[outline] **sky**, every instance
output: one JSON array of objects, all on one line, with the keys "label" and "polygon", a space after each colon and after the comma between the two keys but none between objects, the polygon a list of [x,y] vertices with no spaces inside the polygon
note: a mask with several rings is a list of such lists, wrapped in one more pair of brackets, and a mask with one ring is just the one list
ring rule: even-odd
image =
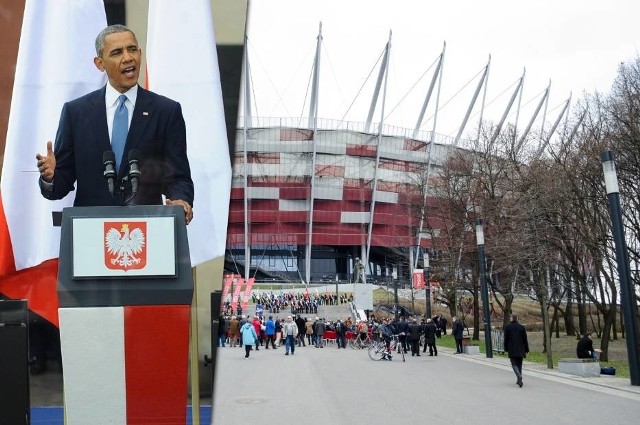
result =
[{"label": "sky", "polygon": [[[486,95],[481,91],[466,128],[467,132],[477,127],[484,97],[483,118],[496,122],[501,118],[521,76],[526,71],[519,112],[516,104],[506,119],[524,129],[531,119],[544,91],[551,81],[550,97],[533,124],[533,128],[550,127],[571,95],[573,105],[586,93],[609,92],[620,63],[636,60],[640,51],[640,34],[637,23],[640,12],[640,0],[510,0],[459,0],[455,1],[401,0],[250,0],[247,25],[248,51],[251,72],[252,116],[273,118],[304,117],[309,116],[310,82],[320,22],[322,26],[318,118],[323,119],[366,122],[385,45],[391,40],[389,69],[383,115],[381,92],[373,121],[410,129],[415,127],[440,55],[446,42],[436,133],[454,137],[458,132],[484,69],[491,57]],[[420,130],[432,131],[434,123],[436,96],[434,92]]]}]

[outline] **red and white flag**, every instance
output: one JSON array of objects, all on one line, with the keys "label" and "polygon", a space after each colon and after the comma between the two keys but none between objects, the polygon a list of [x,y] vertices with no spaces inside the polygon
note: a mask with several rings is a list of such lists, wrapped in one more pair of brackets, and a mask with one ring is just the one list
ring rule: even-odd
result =
[{"label": "red and white flag", "polygon": [[103,0],[60,0],[54,1],[26,0],[17,61],[0,186],[1,205],[0,218],[0,291],[11,298],[28,298],[30,308],[52,322],[57,324],[57,296],[52,303],[51,294],[55,292],[57,261],[46,261],[58,258],[60,230],[52,226],[52,211],[59,211],[73,203],[73,193],[62,201],[48,201],[40,195],[35,153],[46,153],[46,142],[55,138],[63,103],[104,86],[107,78],[93,65],[95,36],[107,25]]},{"label": "red and white flag", "polygon": [[187,7],[183,2],[160,0],[150,0],[147,45],[147,84],[149,89],[179,102],[182,108],[187,130],[187,149],[195,191],[193,220],[187,227],[192,267],[223,255],[225,251],[231,181],[231,166],[224,115],[219,71],[210,0],[190,0]]}]

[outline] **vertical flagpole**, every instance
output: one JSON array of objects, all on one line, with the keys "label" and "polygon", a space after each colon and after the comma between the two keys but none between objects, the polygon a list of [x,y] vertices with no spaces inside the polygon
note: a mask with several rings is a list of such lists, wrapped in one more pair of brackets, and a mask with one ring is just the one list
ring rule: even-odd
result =
[{"label": "vertical flagpole", "polygon": [[197,286],[197,278],[196,269],[192,267],[193,284],[194,282],[193,298],[190,317],[190,370],[191,392],[192,418],[192,425],[200,425],[200,399],[199,376],[199,371],[198,322],[197,305],[198,307]]}]

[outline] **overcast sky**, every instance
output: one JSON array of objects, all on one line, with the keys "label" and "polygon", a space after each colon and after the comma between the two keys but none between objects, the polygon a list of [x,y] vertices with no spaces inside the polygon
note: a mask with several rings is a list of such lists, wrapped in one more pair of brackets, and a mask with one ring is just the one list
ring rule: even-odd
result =
[{"label": "overcast sky", "polygon": [[[525,67],[526,73],[518,127],[522,128],[528,123],[550,80],[551,86],[546,122],[554,122],[572,92],[574,104],[586,92],[608,92],[615,77],[619,63],[636,59],[640,50],[640,0],[465,0],[432,2],[425,0],[250,0],[248,24],[248,49],[253,87],[252,115],[264,117],[305,117],[309,115],[310,80],[319,26],[322,21],[322,40],[318,118],[365,122],[367,117],[380,64],[379,59],[391,34],[391,51],[384,123],[412,129],[415,125],[438,59],[446,42],[444,70],[437,125],[437,133],[455,136],[490,56],[491,61],[486,99],[485,118],[499,121]],[[432,130],[435,107],[435,92],[421,129]],[[478,126],[482,92],[466,129]],[[374,115],[374,121],[380,121],[379,105]],[[508,120],[514,123],[516,115],[514,110]],[[542,125],[539,117],[534,127]]]}]

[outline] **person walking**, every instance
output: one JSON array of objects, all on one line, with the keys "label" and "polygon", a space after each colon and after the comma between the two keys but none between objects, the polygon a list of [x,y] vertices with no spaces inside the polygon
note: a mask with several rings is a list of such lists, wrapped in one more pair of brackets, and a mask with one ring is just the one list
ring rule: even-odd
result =
[{"label": "person walking", "polygon": [[238,342],[238,338],[239,334],[240,326],[239,322],[236,316],[232,316],[229,326],[229,343],[230,347],[235,347]]},{"label": "person walking", "polygon": [[315,343],[315,338],[313,338],[314,332],[314,323],[310,318],[306,318],[305,327],[305,332],[307,337],[307,341],[308,345],[312,346],[312,343]]},{"label": "person walking", "polygon": [[336,338],[337,344],[337,348],[339,349],[341,348],[346,349],[346,340],[345,336],[346,332],[346,326],[342,323],[340,319],[338,319],[335,325]]},{"label": "person walking", "polygon": [[273,316],[269,316],[268,319],[265,324],[266,345],[266,349],[269,349],[269,345],[271,344],[272,348],[275,349],[277,348],[275,342],[275,323],[273,320]]},{"label": "person walking", "polygon": [[283,326],[283,331],[285,338],[285,355],[289,355],[289,352],[291,352],[291,355],[294,355],[296,342],[295,342],[297,335],[298,331],[298,327],[296,323],[292,320],[292,316],[288,316]]},{"label": "person walking", "polygon": [[324,340],[323,342],[324,335],[326,328],[326,326],[324,322],[324,319],[320,319],[315,322],[314,327],[314,333],[316,338],[315,345],[316,348],[323,348],[324,346]]},{"label": "person walking", "polygon": [[413,322],[408,325],[408,337],[411,349],[412,356],[420,356],[419,346],[420,340],[420,336],[422,333],[422,325],[418,324],[416,318],[411,321]]},{"label": "person walking", "polygon": [[435,323],[433,323],[432,319],[428,318],[426,323],[424,327],[425,340],[425,344],[422,352],[426,352],[428,346],[430,355],[428,356],[437,356],[436,337],[436,333],[437,329]]},{"label": "person walking", "polygon": [[520,387],[523,387],[522,372],[522,368],[523,360],[529,351],[528,340],[525,327],[519,323],[517,314],[513,313],[511,315],[511,323],[504,328],[504,343],[505,351],[507,351],[512,367],[517,378],[516,384]]},{"label": "person walking", "polygon": [[459,354],[463,353],[462,343],[464,327],[461,320],[457,317],[455,315],[452,319],[452,334],[454,337],[456,344],[456,353],[453,354]]},{"label": "person walking", "polygon": [[439,315],[438,326],[441,331],[442,335],[445,335],[446,337],[447,333],[446,327],[447,325],[447,321],[446,317],[441,314]]},{"label": "person walking", "polygon": [[254,344],[257,339],[257,335],[253,326],[252,323],[247,321],[240,329],[241,335],[241,339],[245,348],[245,358],[249,358],[250,351],[251,351]]},{"label": "person walking", "polygon": [[297,315],[295,322],[298,328],[296,343],[299,346],[306,346],[305,341],[305,328],[306,320],[302,317],[299,315]]}]

